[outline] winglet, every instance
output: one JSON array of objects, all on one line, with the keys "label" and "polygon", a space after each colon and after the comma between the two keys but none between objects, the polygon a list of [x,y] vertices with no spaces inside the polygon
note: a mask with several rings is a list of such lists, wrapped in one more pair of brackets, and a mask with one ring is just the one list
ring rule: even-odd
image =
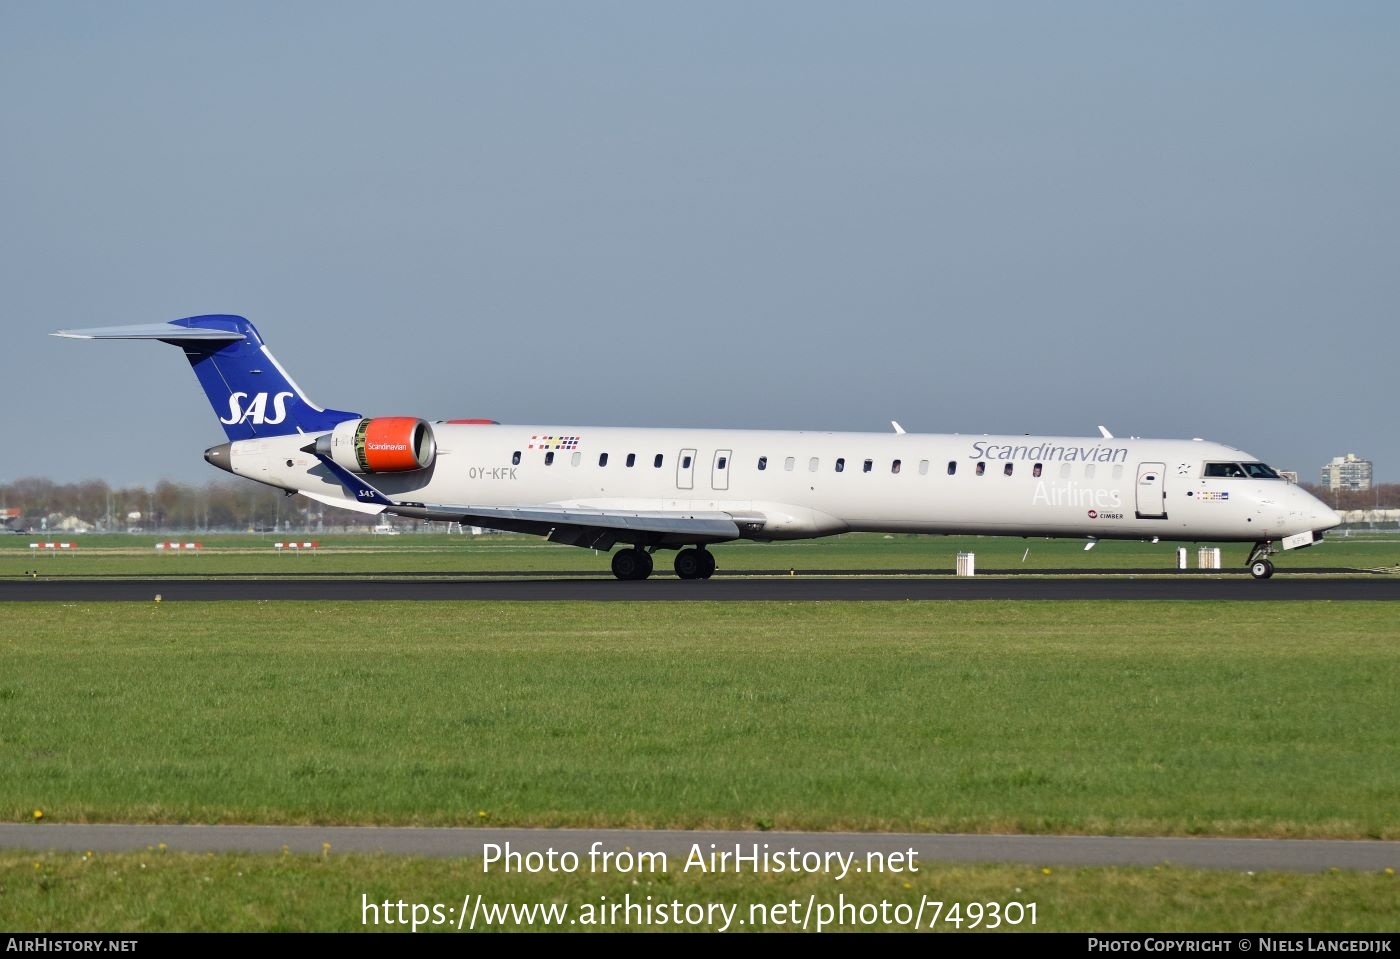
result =
[{"label": "winglet", "polygon": [[321,462],[353,497],[358,503],[368,503],[387,508],[396,506],[396,504],[363,479],[333,461],[330,457],[317,453],[316,456]]}]

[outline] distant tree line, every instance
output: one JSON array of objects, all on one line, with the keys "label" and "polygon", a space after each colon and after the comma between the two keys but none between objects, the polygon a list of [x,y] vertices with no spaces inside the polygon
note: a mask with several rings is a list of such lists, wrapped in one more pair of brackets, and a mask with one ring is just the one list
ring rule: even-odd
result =
[{"label": "distant tree line", "polygon": [[1368,490],[1330,490],[1325,486],[1306,483],[1299,484],[1326,504],[1338,510],[1400,509],[1400,484],[1379,484]]},{"label": "distant tree line", "polygon": [[[153,488],[138,486],[115,488],[100,480],[61,484],[42,478],[25,478],[0,485],[0,511],[10,528],[31,530],[92,529],[104,531],[294,530],[365,529],[378,522],[375,516],[324,506],[298,494],[290,497],[273,488],[249,482],[212,482],[199,486],[162,481]],[[1400,484],[1383,484],[1366,491],[1335,491],[1305,482],[1302,486],[1333,508],[1343,510],[1400,509]]]},{"label": "distant tree line", "polygon": [[64,484],[33,477],[0,484],[0,514],[9,517],[4,524],[10,528],[36,531],[45,530],[155,531],[364,529],[378,522],[374,516],[323,506],[299,494],[289,497],[277,489],[249,482],[211,482],[201,486],[162,481],[152,487],[140,486],[112,487],[100,479]]}]

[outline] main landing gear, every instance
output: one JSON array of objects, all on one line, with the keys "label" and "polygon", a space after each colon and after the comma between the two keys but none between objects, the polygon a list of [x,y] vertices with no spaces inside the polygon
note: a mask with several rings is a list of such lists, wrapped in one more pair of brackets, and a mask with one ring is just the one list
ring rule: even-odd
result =
[{"label": "main landing gear", "polygon": [[620,580],[646,580],[653,571],[653,563],[652,556],[640,547],[624,548],[613,555],[611,565],[614,576]]},{"label": "main landing gear", "polygon": [[674,562],[675,572],[679,578],[686,580],[711,578],[716,569],[715,557],[704,548],[684,548],[677,555]]},{"label": "main landing gear", "polygon": [[1258,580],[1267,580],[1274,574],[1275,568],[1273,563],[1267,558],[1274,550],[1270,541],[1256,543],[1247,562],[1251,576]]},{"label": "main landing gear", "polygon": [[[654,567],[652,555],[640,547],[630,547],[617,551],[612,557],[611,566],[614,576],[620,580],[645,580],[652,574]],[[714,556],[702,547],[681,549],[674,560],[675,575],[684,580],[709,579],[717,569]]]}]

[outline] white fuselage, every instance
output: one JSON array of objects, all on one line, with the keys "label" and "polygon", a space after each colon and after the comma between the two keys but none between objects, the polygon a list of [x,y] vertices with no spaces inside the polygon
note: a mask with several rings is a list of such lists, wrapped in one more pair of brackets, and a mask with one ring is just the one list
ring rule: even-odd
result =
[{"label": "white fuselage", "polygon": [[[762,518],[753,539],[792,539],[858,531],[1261,542],[1337,526],[1337,514],[1305,491],[1281,479],[1208,475],[1207,464],[1255,462],[1252,456],[1222,444],[1193,440],[533,426],[435,423],[437,458],[427,470],[369,475],[365,478],[395,501],[485,507],[535,506],[618,511],[690,511]],[[228,468],[240,475],[352,509],[364,509],[306,448],[312,436],[292,435],[230,443]]]}]

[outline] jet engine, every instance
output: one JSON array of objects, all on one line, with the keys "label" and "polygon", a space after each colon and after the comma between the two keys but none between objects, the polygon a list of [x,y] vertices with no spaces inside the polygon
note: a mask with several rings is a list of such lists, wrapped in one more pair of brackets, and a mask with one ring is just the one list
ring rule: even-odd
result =
[{"label": "jet engine", "polygon": [[341,422],[329,433],[318,437],[315,448],[318,454],[330,457],[337,464],[354,473],[365,474],[405,472],[426,469],[433,464],[437,451],[435,438],[430,424],[424,420],[410,417],[378,417]]}]

